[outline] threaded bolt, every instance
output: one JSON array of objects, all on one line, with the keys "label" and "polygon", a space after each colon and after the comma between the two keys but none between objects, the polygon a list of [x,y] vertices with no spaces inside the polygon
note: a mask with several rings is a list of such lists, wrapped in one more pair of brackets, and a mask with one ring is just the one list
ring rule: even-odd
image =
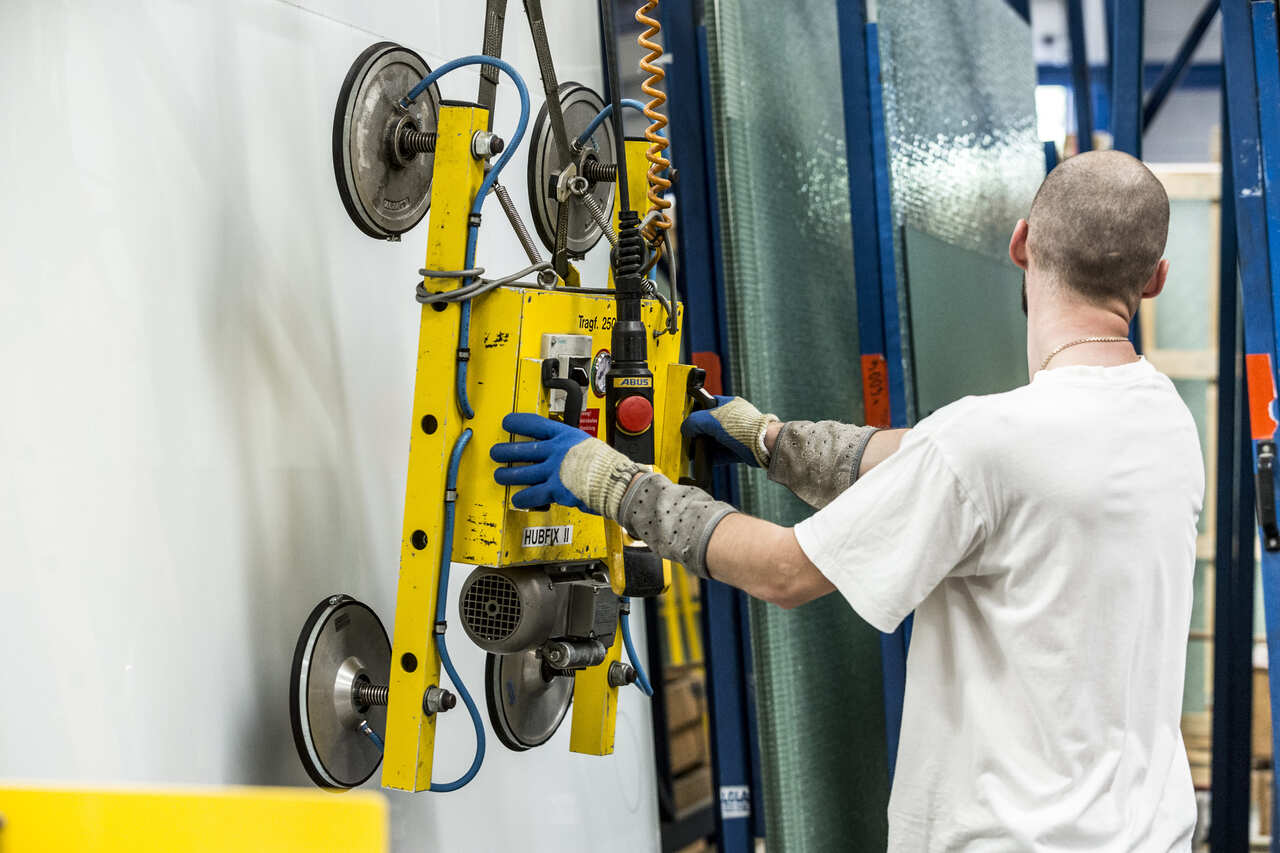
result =
[{"label": "threaded bolt", "polygon": [[388,704],[389,687],[385,685],[375,685],[362,677],[353,686],[353,700],[358,707],[384,706]]},{"label": "threaded bolt", "polygon": [[449,711],[456,706],[457,697],[449,691],[432,684],[425,692],[423,702],[423,709],[426,714],[433,714]]},{"label": "threaded bolt", "polygon": [[637,672],[633,667],[626,663],[619,661],[615,661],[610,666],[608,673],[608,681],[611,687],[621,687],[634,683],[637,679]]},{"label": "threaded bolt", "polygon": [[614,182],[617,178],[617,166],[613,163],[606,163],[593,159],[588,159],[582,164],[581,175],[593,182]]},{"label": "threaded bolt", "polygon": [[433,153],[436,147],[437,133],[430,131],[421,131],[413,129],[405,129],[399,139],[400,150],[404,156],[411,158],[422,153]]}]

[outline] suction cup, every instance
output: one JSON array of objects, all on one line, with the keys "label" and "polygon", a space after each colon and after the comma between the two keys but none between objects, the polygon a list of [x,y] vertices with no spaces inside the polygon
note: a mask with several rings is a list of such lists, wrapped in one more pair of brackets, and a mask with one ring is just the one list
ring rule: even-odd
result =
[{"label": "suction cup", "polygon": [[512,751],[523,751],[543,744],[553,736],[561,723],[572,700],[574,680],[571,676],[545,676],[542,661],[533,650],[511,654],[488,654],[486,661],[486,695],[490,722],[499,740]]},{"label": "suction cup", "polygon": [[[338,190],[348,214],[360,230],[371,237],[394,240],[417,224],[429,208],[434,155],[430,152],[414,153],[436,132],[440,98],[437,87],[433,86],[405,110],[397,103],[431,71],[426,62],[415,52],[391,42],[379,42],[366,49],[353,63],[342,85],[336,105],[333,128],[333,162]],[[421,143],[416,146],[407,145],[410,138]]]},{"label": "suction cup", "polygon": [[369,779],[382,761],[382,749],[359,728],[364,721],[380,739],[385,731],[385,705],[391,658],[391,643],[377,615],[367,606],[344,594],[327,597],[314,608],[300,633],[293,660],[290,682],[290,715],[295,744],[304,769],[318,786],[330,789],[346,789],[357,786]]},{"label": "suction cup", "polygon": [[[545,102],[532,126],[528,162],[528,185],[531,210],[536,231],[547,250],[553,252],[560,204],[554,191],[557,175],[575,158],[572,152],[560,152],[551,127],[548,108]],[[591,89],[578,83],[566,82],[559,86],[560,99],[568,138],[571,145],[604,107],[604,101]],[[581,257],[599,241],[603,234],[589,212],[576,197],[571,196],[566,248],[573,257]],[[603,121],[584,146],[585,151],[592,152],[600,163],[611,164],[615,162],[615,149],[611,121]],[[613,204],[614,182],[601,181],[590,192],[608,216]]]}]

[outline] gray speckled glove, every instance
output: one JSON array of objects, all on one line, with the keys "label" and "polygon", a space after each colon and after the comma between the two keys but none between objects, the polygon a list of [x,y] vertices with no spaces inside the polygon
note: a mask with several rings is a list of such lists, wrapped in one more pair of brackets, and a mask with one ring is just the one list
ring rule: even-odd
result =
[{"label": "gray speckled glove", "polygon": [[708,543],[715,528],[725,516],[737,511],[732,505],[716,500],[697,487],[677,485],[661,474],[651,473],[642,476],[633,483],[622,498],[618,519],[633,536],[643,541],[659,556],[680,563],[699,577],[709,578],[705,560]]},{"label": "gray speckled glove", "polygon": [[848,488],[856,481],[863,454],[871,437],[878,428],[845,424],[834,421],[791,421],[783,424],[778,433],[768,466],[768,478],[783,485],[815,509],[823,507]]}]

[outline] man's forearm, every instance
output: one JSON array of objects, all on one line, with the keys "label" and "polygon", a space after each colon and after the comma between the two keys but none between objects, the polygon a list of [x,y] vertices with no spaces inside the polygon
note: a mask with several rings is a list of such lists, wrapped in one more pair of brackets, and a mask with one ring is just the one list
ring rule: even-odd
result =
[{"label": "man's forearm", "polygon": [[739,588],[756,598],[787,608],[798,606],[833,591],[834,587],[811,562],[800,547],[792,529],[740,513],[725,516],[717,525],[710,538],[706,552],[706,566],[712,578]]},{"label": "man's forearm", "polygon": [[825,594],[834,588],[802,552],[792,530],[736,511],[732,506],[718,501],[696,487],[673,484],[661,474],[638,474],[632,481],[621,503],[619,519],[633,535],[644,540],[658,556],[679,562],[698,575],[727,582],[760,599],[790,608]]},{"label": "man's forearm", "polygon": [[760,442],[769,479],[785,486],[794,494],[815,509],[821,509],[853,485],[860,476],[898,448],[903,431],[890,431],[827,420],[823,421],[791,421],[763,429]]},{"label": "man's forearm", "polygon": [[[872,435],[861,458],[858,475],[862,476],[897,450],[909,429],[881,430]],[[764,439],[767,450],[772,454],[776,445],[778,435],[785,423],[775,421],[768,426]]]}]

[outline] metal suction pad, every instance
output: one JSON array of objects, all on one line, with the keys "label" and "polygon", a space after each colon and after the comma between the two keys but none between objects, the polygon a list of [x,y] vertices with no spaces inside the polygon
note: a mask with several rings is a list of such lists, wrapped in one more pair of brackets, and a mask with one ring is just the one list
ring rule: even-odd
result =
[{"label": "metal suction pad", "polygon": [[371,237],[394,240],[417,224],[429,209],[435,135],[441,98],[435,85],[404,111],[397,103],[431,71],[426,62],[415,52],[391,42],[379,42],[366,49],[353,63],[339,91],[333,123],[333,162],[338,190],[348,214],[359,229]]},{"label": "metal suction pad", "polygon": [[[364,721],[380,739],[385,731],[386,687],[390,675],[391,644],[381,622],[369,607],[346,595],[333,595],[320,602],[311,613],[300,633],[293,660],[290,685],[290,714],[295,745],[304,768],[316,784],[327,789],[346,789],[363,784],[374,772],[382,760],[381,747],[359,728]],[[357,690],[370,704],[361,704],[357,697]]]},{"label": "metal suction pad", "polygon": [[551,738],[561,723],[572,700],[574,683],[573,676],[554,676],[545,679],[542,661],[534,650],[510,654],[488,654],[486,662],[486,697],[491,724],[499,740],[512,751],[522,751],[541,745]]},{"label": "metal suction pad", "polygon": [[[537,233],[547,249],[553,253],[560,205],[555,190],[559,175],[570,161],[570,157],[559,150],[548,114],[548,106],[544,103],[533,125],[528,160],[528,181],[531,211]],[[602,99],[591,89],[578,83],[564,82],[558,88],[569,143],[573,144],[604,107]],[[604,234],[578,197],[569,196],[570,211],[566,245],[570,256],[581,257],[597,243]],[[584,151],[593,154],[600,163],[612,164],[616,161],[614,138],[610,119],[602,122],[585,144]],[[615,182],[602,180],[589,190],[606,216],[611,215]]]}]

